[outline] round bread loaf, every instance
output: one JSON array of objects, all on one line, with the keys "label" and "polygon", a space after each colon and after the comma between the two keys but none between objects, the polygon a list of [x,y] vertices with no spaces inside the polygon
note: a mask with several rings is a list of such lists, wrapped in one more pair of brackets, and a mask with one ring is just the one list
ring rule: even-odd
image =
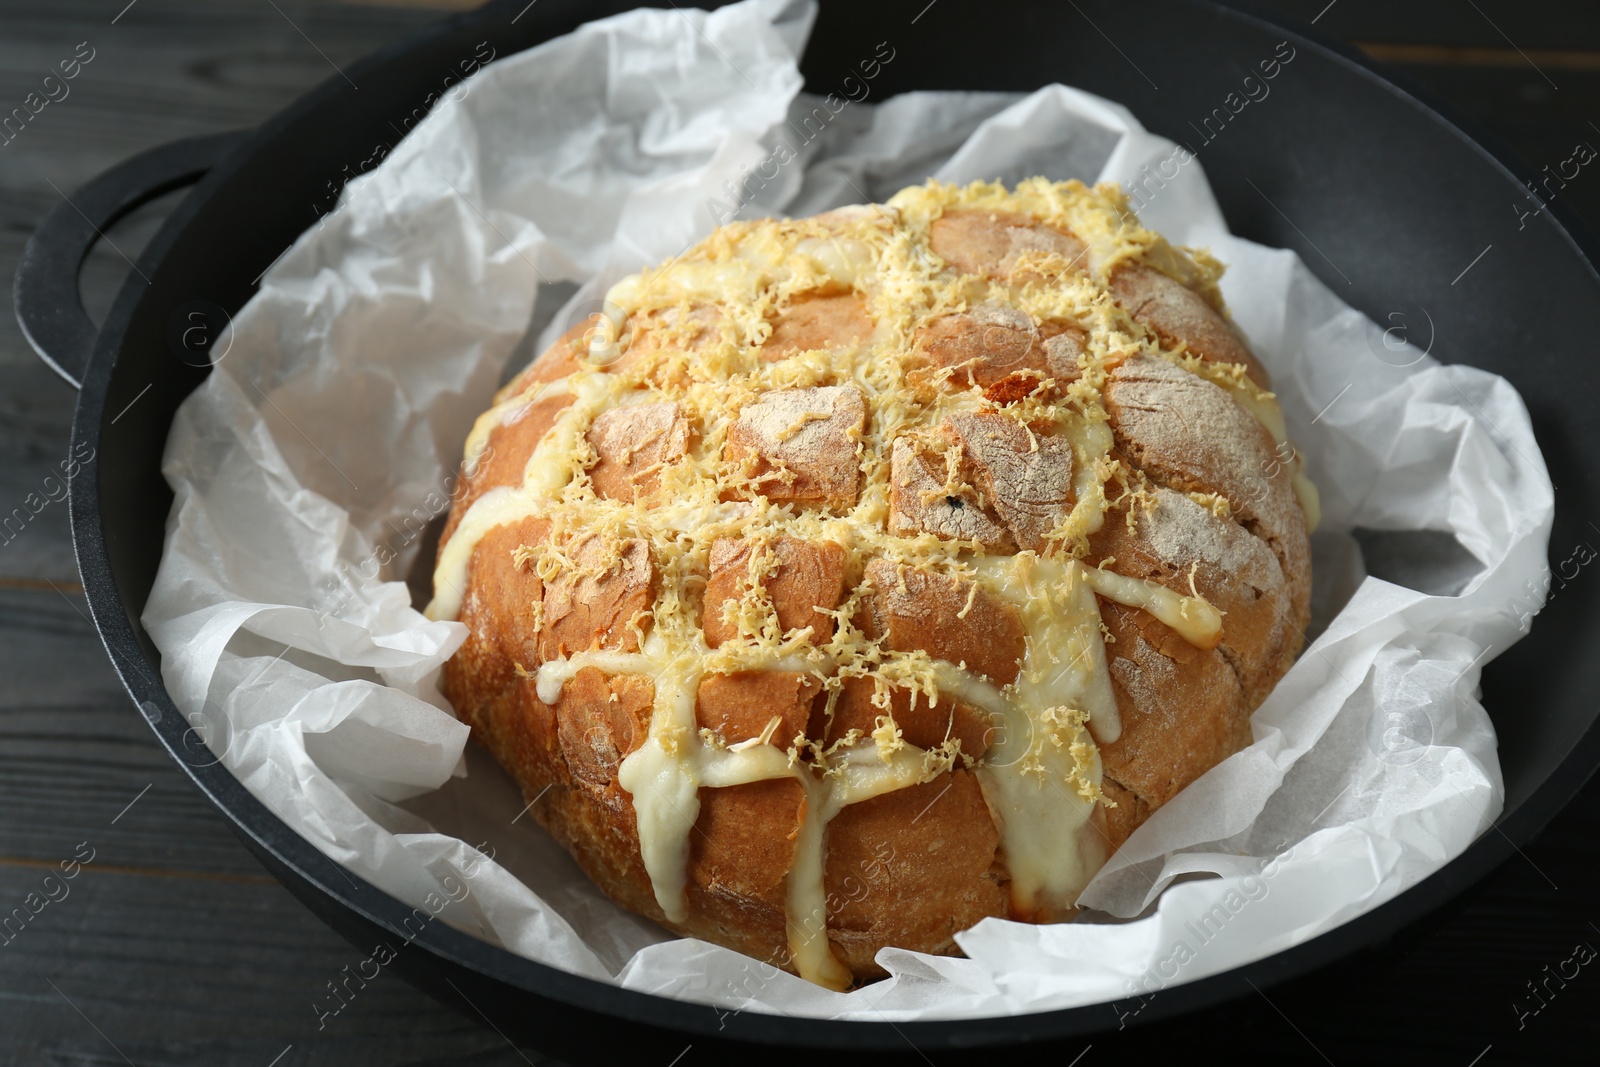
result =
[{"label": "round bread loaf", "polygon": [[880,975],[879,948],[955,953],[954,935],[988,915],[1040,922],[1071,918],[1080,890],[1135,827],[1195,778],[1249,742],[1249,716],[1295,658],[1309,614],[1309,534],[1317,507],[1263,370],[1222,311],[1217,262],[1141,228],[1118,189],[1032,179],[1018,185],[912,186],[888,202],[800,220],[732,222],[674,260],[616,284],[602,314],[572,330],[503,390],[475,427],[438,558],[432,618],[459,618],[471,633],[443,676],[457,713],[524,788],[532,813],[613,900],[678,932],[728,946],[838,990]]}]

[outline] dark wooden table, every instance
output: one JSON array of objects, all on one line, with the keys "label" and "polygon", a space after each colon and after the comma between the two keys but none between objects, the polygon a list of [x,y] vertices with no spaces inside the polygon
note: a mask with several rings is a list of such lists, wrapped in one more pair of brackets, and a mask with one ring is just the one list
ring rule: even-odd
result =
[{"label": "dark wooden table", "polygon": [[[0,915],[48,888],[54,898],[17,937],[0,943],[0,1064],[192,1065],[516,1064],[550,1062],[388,977],[371,984],[322,1029],[312,1004],[340,969],[362,958],[270,879],[160,748],[120,688],[86,614],[62,503],[50,500],[20,534],[0,543]],[[1187,1056],[1208,1046],[1274,1062],[1596,1063],[1600,969],[1585,967],[1563,984],[1548,979],[1582,945],[1600,946],[1600,784],[1592,784],[1540,839],[1460,901],[1388,946],[1330,970],[1178,1024],[1139,1028],[1085,1042],[1084,1067],[1156,1051]],[[0,280],[9,279],[26,235],[61,196],[118,160],[174,137],[255,125],[342,65],[436,17],[445,0],[403,6],[278,0],[0,0],[0,113],[18,105],[57,61],[92,52],[93,58],[59,99],[0,151]],[[1537,168],[1566,159],[1580,140],[1600,145],[1600,11],[1507,0],[1432,0],[1402,5],[1364,0],[1280,0],[1269,7],[1357,44],[1483,123]],[[0,309],[0,513],[49,486],[46,479],[65,455],[74,394],[36,359],[15,325],[5,284]],[[154,204],[120,223],[87,262],[83,298],[96,318],[107,308],[126,268],[172,202]],[[1600,223],[1600,178],[1585,172],[1561,193],[1594,226]],[[94,856],[70,883],[45,882],[60,862]],[[641,1062],[666,1064],[678,1049],[641,1050]]]}]

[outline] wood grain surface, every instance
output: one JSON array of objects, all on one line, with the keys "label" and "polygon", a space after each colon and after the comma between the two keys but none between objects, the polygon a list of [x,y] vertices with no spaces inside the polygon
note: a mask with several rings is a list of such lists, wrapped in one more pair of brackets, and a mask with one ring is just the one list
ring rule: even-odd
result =
[{"label": "wood grain surface", "polygon": [[[166,755],[120,688],[86,613],[71,548],[65,503],[50,501],[0,548],[0,918],[29,901],[48,900],[15,934],[0,935],[0,1064],[254,1065],[513,1064],[553,1062],[385,975],[322,1027],[311,1005],[341,968],[362,958],[267,875]],[[1230,1048],[1244,1061],[1331,1063],[1401,1062],[1475,1064],[1596,1062],[1600,967],[1553,986],[1546,977],[1584,943],[1600,946],[1600,879],[1596,866],[1600,787],[1592,784],[1540,839],[1454,905],[1380,949],[1322,973],[1172,1024],[1132,1027],[1068,1050],[1060,1064],[1133,1063],[1132,1057]],[[128,155],[178,137],[255,125],[346,64],[463,4],[437,0],[394,5],[273,0],[0,0],[0,113],[20,103],[47,71],[85,42],[95,51],[64,99],[45,108],[0,154],[0,280],[9,279],[28,233],[61,196]],[[1577,141],[1600,143],[1600,13],[1568,4],[1470,0],[1402,4],[1358,0],[1288,0],[1263,6],[1362,46],[1488,127],[1537,168],[1566,158]],[[34,357],[14,321],[8,284],[0,287],[0,514],[40,492],[66,453],[74,393]],[[125,218],[86,261],[82,285],[86,308],[103,314],[128,265],[176,197]],[[1600,177],[1586,173],[1561,194],[1593,225],[1600,221]],[[641,1050],[640,1062],[666,1065],[680,1049]]]}]

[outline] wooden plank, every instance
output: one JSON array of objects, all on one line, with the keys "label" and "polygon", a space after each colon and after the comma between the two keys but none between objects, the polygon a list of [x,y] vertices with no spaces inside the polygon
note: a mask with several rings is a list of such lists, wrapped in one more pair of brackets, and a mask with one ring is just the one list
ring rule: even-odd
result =
[{"label": "wooden plank", "polygon": [[356,971],[370,954],[347,944],[274,884],[216,884],[137,876],[103,869],[104,848],[116,830],[101,829],[83,851],[69,846],[58,858],[95,855],[69,880],[42,870],[0,866],[0,917],[20,907],[30,916],[0,936],[0,1064],[135,1063],[143,1067],[214,1067],[219,1064],[327,1066],[461,1061],[487,1065],[549,1063],[530,1050],[516,1051],[493,1030],[437,1005],[394,976],[383,972],[362,987],[352,981],[337,1014],[322,1015],[334,1005],[327,983],[342,982],[344,967]]},{"label": "wooden plank", "polygon": [[1563,49],[1543,50],[1538,49],[1524,50],[1513,47],[1470,47],[1388,43],[1375,41],[1355,41],[1358,47],[1372,57],[1386,62],[1404,65],[1448,66],[1476,68],[1504,68],[1533,73],[1539,70],[1560,71],[1572,70],[1585,71],[1600,70],[1600,51]]},{"label": "wooden plank", "polygon": [[[0,864],[49,862],[78,841],[98,833],[103,839],[103,863],[163,875],[188,874],[270,881],[225,823],[158,743],[117,679],[89,621],[83,597],[53,590],[0,589],[0,705],[0,845]],[[115,833],[105,834],[115,818]]]},{"label": "wooden plank", "polygon": [[1414,43],[1438,46],[1555,50],[1600,48],[1600,12],[1592,5],[1571,4],[1560,0],[1474,0],[1473,4],[1452,0],[1407,0],[1402,4],[1379,0],[1258,0],[1250,5],[1304,24],[1315,22],[1316,29],[1340,39]]},{"label": "wooden plank", "polygon": [[[63,508],[51,502],[0,553],[0,900],[1,916],[39,890],[47,873],[84,840],[97,850],[65,899],[49,905],[0,951],[0,1064],[335,1064],[543,1062],[531,1050],[513,1051],[493,1030],[444,1010],[389,975],[373,982],[322,1030],[310,1003],[342,969],[363,959],[270,880],[160,748],[121,691],[77,596]],[[1400,936],[1390,949],[1180,1022],[1094,1037],[1094,1056],[1121,1058],[1211,1042],[1271,1062],[1388,1062],[1410,1055],[1428,1062],[1447,1046],[1466,1064],[1492,1044],[1483,1062],[1576,1062],[1591,1052],[1593,987],[1600,975],[1587,970],[1519,1029],[1514,1004],[1532,1005],[1525,985],[1565,959],[1578,939],[1599,943],[1600,896],[1590,867],[1600,821],[1600,786],[1591,785],[1544,835],[1448,913]],[[141,0],[112,26],[119,2],[0,0],[0,105],[20,100],[46,68],[85,38],[98,50],[66,101],[50,106],[0,158],[0,265],[12,264],[33,224],[68,190],[131,153],[179,136],[254,124],[370,49],[433,17],[429,11],[278,1],[284,16],[256,0]],[[1443,0],[1407,5],[1339,0],[1318,27],[1363,42],[1506,136],[1536,166],[1556,162],[1599,109],[1600,87],[1586,57],[1600,50],[1597,14],[1480,0],[1483,11]],[[9,286],[0,284],[0,514],[27,498],[65,454],[73,398],[69,389],[36,363],[12,321]],[[102,313],[126,269],[120,253],[102,246],[86,264],[85,302]],[[156,205],[110,233],[124,253],[134,257],[163,211]],[[1600,215],[1587,171],[1566,193],[1593,220]],[[1282,0],[1272,6],[1309,21],[1327,0]],[[1520,47],[1559,85],[1557,92],[1508,58]],[[1090,1041],[1064,1049],[1067,1063]]]},{"label": "wooden plank", "polygon": [[0,583],[9,578],[76,586],[78,574],[71,546],[61,462],[67,457],[70,420],[76,399],[75,391],[37,360],[0,362]]}]

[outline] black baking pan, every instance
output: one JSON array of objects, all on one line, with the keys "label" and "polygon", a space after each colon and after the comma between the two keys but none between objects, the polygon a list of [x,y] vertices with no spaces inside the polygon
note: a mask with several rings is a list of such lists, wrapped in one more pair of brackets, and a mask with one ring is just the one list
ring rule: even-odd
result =
[{"label": "black baking pan", "polygon": [[[1439,356],[1504,375],[1524,396],[1559,496],[1552,546],[1557,553],[1587,538],[1600,428],[1592,413],[1600,316],[1597,246],[1555,202],[1538,213],[1526,185],[1533,173],[1342,46],[1250,13],[1197,0],[1037,5],[911,1],[867,7],[825,1],[802,68],[810,91],[834,92],[860,59],[888,41],[897,55],[876,80],[877,98],[908,89],[1030,90],[1058,80],[1124,103],[1152,130],[1196,148],[1234,233],[1266,245],[1293,248],[1340,297],[1381,323],[1424,309],[1428,335],[1408,338]],[[71,485],[71,522],[84,589],[104,643],[140,714],[264,864],[312,910],[361,948],[399,935],[412,909],[327,860],[246,791],[203,745],[161,685],[158,654],[139,621],[159,560],[171,497],[158,468],[174,409],[208,372],[211,343],[269,266],[350,179],[388,148],[486,45],[500,58],[630,5],[512,0],[453,17],[344,71],[256,130],[166,145],[117,167],[75,193],[45,220],[27,247],[15,282],[17,315],[38,353],[79,389],[72,453],[93,456]],[[434,922],[390,965],[419,987],[529,1045],[576,1062],[607,1062],[626,1050],[648,1048],[662,1063],[692,1044],[696,1062],[813,1062],[817,1054],[917,1062],[954,1050],[1061,1041],[1122,1026],[1125,1012],[1106,1004],[1016,1017],[931,1023],[847,1023],[736,1013],[616,989],[526,960]],[[1600,760],[1600,614],[1577,593],[1560,597],[1535,633],[1486,668],[1482,696],[1498,730],[1507,804],[1497,827],[1424,882],[1339,929],[1242,968],[1164,990],[1129,1021],[1140,1026],[1263,989],[1383,941],[1459,894],[1531,839],[1586,781]],[[101,330],[91,327],[77,296],[76,272],[98,233],[141,202],[195,182],[129,276]],[[1213,118],[1283,41],[1295,53],[1266,98]]]}]

